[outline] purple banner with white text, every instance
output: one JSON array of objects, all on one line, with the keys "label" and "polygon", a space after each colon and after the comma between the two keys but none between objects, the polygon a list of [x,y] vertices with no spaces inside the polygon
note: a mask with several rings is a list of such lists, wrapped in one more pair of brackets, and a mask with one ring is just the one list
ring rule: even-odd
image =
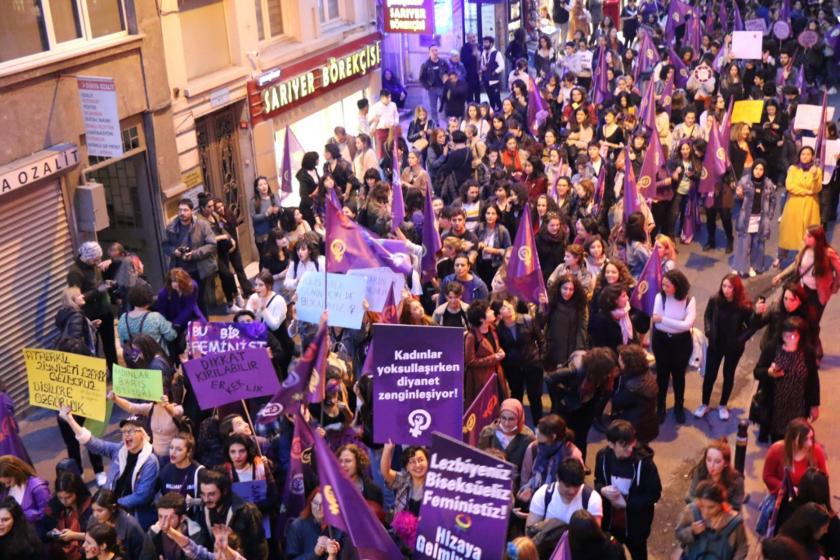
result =
[{"label": "purple banner with white text", "polygon": [[203,323],[195,321],[189,323],[187,331],[187,348],[191,356],[200,356],[205,354],[222,353],[234,350],[241,350],[251,348],[267,348],[268,331],[266,325],[260,322],[244,323],[218,322]]},{"label": "purple banner with white text", "polygon": [[507,528],[512,502],[513,465],[473,448],[466,444],[438,433],[433,433],[429,465],[421,506],[419,522],[413,555],[414,560],[448,558],[502,558],[507,536]]},{"label": "purple banner with white text", "polygon": [[462,433],[464,358],[463,332],[461,328],[375,324],[373,328],[374,351],[372,372],[374,377],[373,393],[374,441],[382,444],[389,440],[402,445],[430,445],[432,431],[438,431],[460,439]]},{"label": "purple banner with white text", "polygon": [[272,395],[280,389],[280,383],[267,352],[263,349],[247,349],[236,351],[231,351],[221,354],[208,354],[184,363],[184,369],[190,381],[201,409],[205,410],[242,400]]}]

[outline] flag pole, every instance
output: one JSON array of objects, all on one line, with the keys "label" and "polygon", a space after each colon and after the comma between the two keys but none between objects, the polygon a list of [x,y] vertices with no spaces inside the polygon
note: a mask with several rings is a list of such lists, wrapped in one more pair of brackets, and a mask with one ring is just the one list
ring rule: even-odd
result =
[{"label": "flag pole", "polygon": [[250,426],[253,435],[255,439],[255,445],[259,456],[263,456],[259,444],[256,440],[257,433],[255,429],[255,426],[250,415],[246,401],[242,398],[240,401],[242,405],[246,418]]}]

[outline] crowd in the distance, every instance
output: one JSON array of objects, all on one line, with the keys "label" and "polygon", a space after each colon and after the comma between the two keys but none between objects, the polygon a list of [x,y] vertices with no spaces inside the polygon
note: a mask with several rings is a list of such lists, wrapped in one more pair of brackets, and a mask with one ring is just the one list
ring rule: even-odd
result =
[{"label": "crowd in the distance", "polygon": [[[836,219],[840,182],[834,159],[812,145],[838,138],[836,121],[826,121],[823,131],[793,128],[799,104],[818,104],[839,79],[837,2],[695,1],[691,5],[627,0],[618,28],[600,0],[553,1],[543,6],[541,23],[556,29],[554,35],[539,34],[532,18],[504,47],[472,35],[447,58],[433,45],[417,76],[426,98],[401,117],[410,93],[387,68],[378,100],[360,100],[357,124],[336,127],[321,150],[306,152],[295,177],[301,203],[292,208],[266,177],[257,177],[248,207],[236,216],[216,196],[182,200],[165,234],[170,267],[157,291],[146,281],[142,261],[119,244],[83,243],[67,276],[55,350],[104,357],[108,364],[161,371],[164,393],[157,402],[134,401],[109,392],[106,397],[127,414],[119,422],[120,438],[106,437],[66,407],[57,423],[68,452],[51,487],[25,458],[0,456],[0,558],[132,560],[358,558],[350,536],[324,523],[324,500],[312,465],[304,469],[305,504],[296,512],[288,498],[294,420],[286,415],[256,432],[251,421],[267,398],[203,411],[180,365],[194,356],[187,347],[187,326],[216,314],[266,325],[271,361],[281,381],[319,327],[295,318],[296,287],[306,273],[325,273],[325,213],[331,204],[374,236],[399,240],[414,263],[392,321],[408,325],[458,327],[465,333],[465,410],[490,377],[498,375],[499,417],[479,433],[478,447],[515,465],[514,495],[505,558],[520,560],[548,558],[562,540],[570,559],[645,558],[662,484],[652,448],[668,415],[669,387],[677,424],[712,413],[719,370],[724,372],[714,414],[727,423],[736,372],[748,340],[759,337],[758,386],[749,414],[767,448],[763,473],[768,495],[757,507],[761,554],[768,559],[840,558],[840,523],[832,509],[825,455],[812,427],[820,415],[820,321],[827,302],[840,286],[840,259],[826,239],[826,228]],[[402,448],[373,439],[372,376],[364,367],[374,325],[385,317],[367,309],[360,329],[328,327],[329,353],[324,402],[305,406],[305,418],[325,437],[343,470],[407,557],[413,547],[430,455],[426,447]],[[710,441],[695,469],[674,536],[687,558],[744,559],[748,549],[743,516],[744,482],[726,440]],[[507,267],[516,235],[528,211],[546,292],[528,302],[508,290]],[[702,307],[678,261],[678,251],[696,243],[731,269]],[[731,57],[731,31],[754,19],[788,22],[790,39],[765,36],[758,61]],[[629,302],[652,255],[660,260],[661,288],[648,312]],[[703,387],[700,402],[685,402],[685,376],[692,357],[702,357]],[[731,121],[733,101],[763,100],[758,122]],[[751,301],[747,289],[751,278],[769,273],[780,291]],[[240,247],[254,242],[261,271],[252,279],[245,274]],[[726,169],[707,184],[709,145],[725,152]],[[430,232],[441,240],[432,271],[421,267]],[[260,497],[248,501],[235,492],[236,483],[263,481]],[[586,441],[594,428],[605,433],[607,444],[592,455]],[[95,492],[84,482],[83,448],[96,477]],[[238,239],[237,226],[250,218],[255,239]],[[394,188],[401,193],[405,219],[395,224]],[[809,47],[796,40],[808,29],[818,37]],[[778,247],[764,247],[778,233]],[[424,211],[428,194],[434,215]]]}]

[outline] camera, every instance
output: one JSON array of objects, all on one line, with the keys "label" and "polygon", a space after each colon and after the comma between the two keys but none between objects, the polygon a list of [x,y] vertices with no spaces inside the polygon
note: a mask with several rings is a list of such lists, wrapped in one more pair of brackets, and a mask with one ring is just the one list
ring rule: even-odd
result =
[{"label": "camera", "polygon": [[47,532],[45,536],[49,539],[52,540],[58,540],[61,535],[61,531],[57,529],[53,529],[48,532]]},{"label": "camera", "polygon": [[176,249],[179,251],[182,256],[190,252],[191,250],[192,249],[188,246],[180,246]]}]

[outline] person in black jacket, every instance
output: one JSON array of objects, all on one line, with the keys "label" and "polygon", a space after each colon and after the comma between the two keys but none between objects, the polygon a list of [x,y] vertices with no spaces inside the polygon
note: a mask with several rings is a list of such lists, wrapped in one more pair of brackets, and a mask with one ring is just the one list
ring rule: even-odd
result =
[{"label": "person in black jacket", "polygon": [[462,47],[460,51],[460,58],[466,72],[466,81],[469,87],[469,100],[479,103],[481,102],[480,95],[481,91],[479,74],[480,64],[480,48],[477,42],[477,35],[474,33],[467,33],[467,40]]},{"label": "person in black jacket", "polygon": [[301,167],[296,174],[296,178],[299,183],[299,190],[300,200],[299,210],[311,227],[315,227],[315,209],[319,207],[319,200],[323,200],[323,194],[319,188],[320,180],[317,170],[318,161],[319,157],[317,152],[306,152],[303,157],[301,163]]},{"label": "person in black jacket", "polygon": [[608,445],[597,453],[595,468],[595,488],[603,498],[603,515],[601,527],[607,530],[619,541],[625,544],[633,560],[647,560],[647,540],[651,531],[655,505],[661,497],[662,487],[657,468],[653,460],[653,450],[646,445],[637,443],[636,432],[632,424],[623,420],[615,420],[609,426],[606,432]]},{"label": "person in black jacket", "polygon": [[249,560],[268,560],[268,547],[263,526],[262,517],[258,508],[232,492],[230,479],[225,475],[216,471],[205,469],[199,475],[200,494],[203,504],[201,511],[197,517],[204,539],[212,543],[212,526],[218,523],[225,524],[235,532],[243,545],[242,555]]},{"label": "person in black jacket", "polygon": [[469,85],[465,80],[460,78],[454,69],[450,69],[447,74],[447,80],[443,87],[439,110],[443,110],[447,117],[457,117],[460,121],[464,116],[466,103],[469,97]]},{"label": "person in black jacket", "polygon": [[[457,130],[452,133],[452,145],[441,166],[436,173],[436,178],[440,189],[446,189],[441,192],[441,196],[446,204],[451,204],[458,196],[458,189],[470,176],[471,169],[470,162],[472,158],[466,135],[463,131]],[[447,178],[454,174],[454,184]]]},{"label": "person in black jacket", "polygon": [[436,43],[429,47],[429,58],[421,65],[418,78],[423,88],[427,91],[429,103],[430,115],[432,120],[438,121],[438,108],[441,97],[445,79],[449,66],[447,62],[439,57],[439,47]]},{"label": "person in black jacket", "polygon": [[3,521],[3,530],[0,534],[0,558],[9,559],[29,559],[33,560],[45,558],[43,546],[33,526],[25,520],[23,511],[13,497],[8,496],[0,500],[0,517]]},{"label": "person in black jacket", "polygon": [[707,413],[712,391],[717,378],[719,367],[723,363],[723,385],[718,412],[720,420],[725,421],[729,419],[727,404],[733,388],[736,368],[744,350],[746,342],[751,334],[749,328],[753,320],[753,311],[752,304],[747,295],[740,277],[733,272],[723,278],[718,293],[709,299],[704,315],[704,330],[709,343],[707,350],[702,395],[702,403],[694,412],[695,417],[701,418]]},{"label": "person in black jacket", "polygon": [[612,419],[620,419],[629,421],[636,430],[638,441],[647,444],[656,438],[659,433],[659,424],[656,411],[656,403],[658,392],[656,377],[651,373],[645,351],[639,344],[631,344],[620,346],[618,350],[620,374],[617,387],[612,399]]},{"label": "person in black jacket", "polygon": [[544,353],[545,341],[541,332],[536,323],[530,316],[517,313],[515,303],[510,300],[493,303],[493,309],[500,318],[496,328],[500,344],[506,355],[502,364],[513,398],[522,401],[526,390],[532,417],[532,423],[536,424],[542,416],[542,397],[543,375],[541,364],[541,357]]},{"label": "person in black jacket", "polygon": [[589,349],[585,354],[581,351],[573,353],[568,366],[560,368],[546,374],[546,382],[552,403],[552,414],[558,414],[566,420],[568,427],[575,433],[574,442],[585,460],[587,447],[588,433],[596,417],[602,413],[609,396],[613,381],[618,372],[615,352],[608,348],[601,347]]},{"label": "person in black jacket", "polygon": [[599,294],[598,311],[590,317],[589,327],[590,346],[604,346],[616,351],[620,345],[638,342],[638,338],[635,332],[630,315],[629,296],[627,287],[621,283],[615,283],[603,287]]},{"label": "person in black jacket", "polygon": [[174,529],[186,536],[198,544],[206,547],[210,544],[202,538],[198,525],[186,516],[186,501],[183,495],[172,490],[158,498],[155,505],[158,517],[158,521],[151,526],[147,534],[155,549],[156,557],[166,560],[185,560],[189,558],[183,550],[168,534],[168,529]]}]

